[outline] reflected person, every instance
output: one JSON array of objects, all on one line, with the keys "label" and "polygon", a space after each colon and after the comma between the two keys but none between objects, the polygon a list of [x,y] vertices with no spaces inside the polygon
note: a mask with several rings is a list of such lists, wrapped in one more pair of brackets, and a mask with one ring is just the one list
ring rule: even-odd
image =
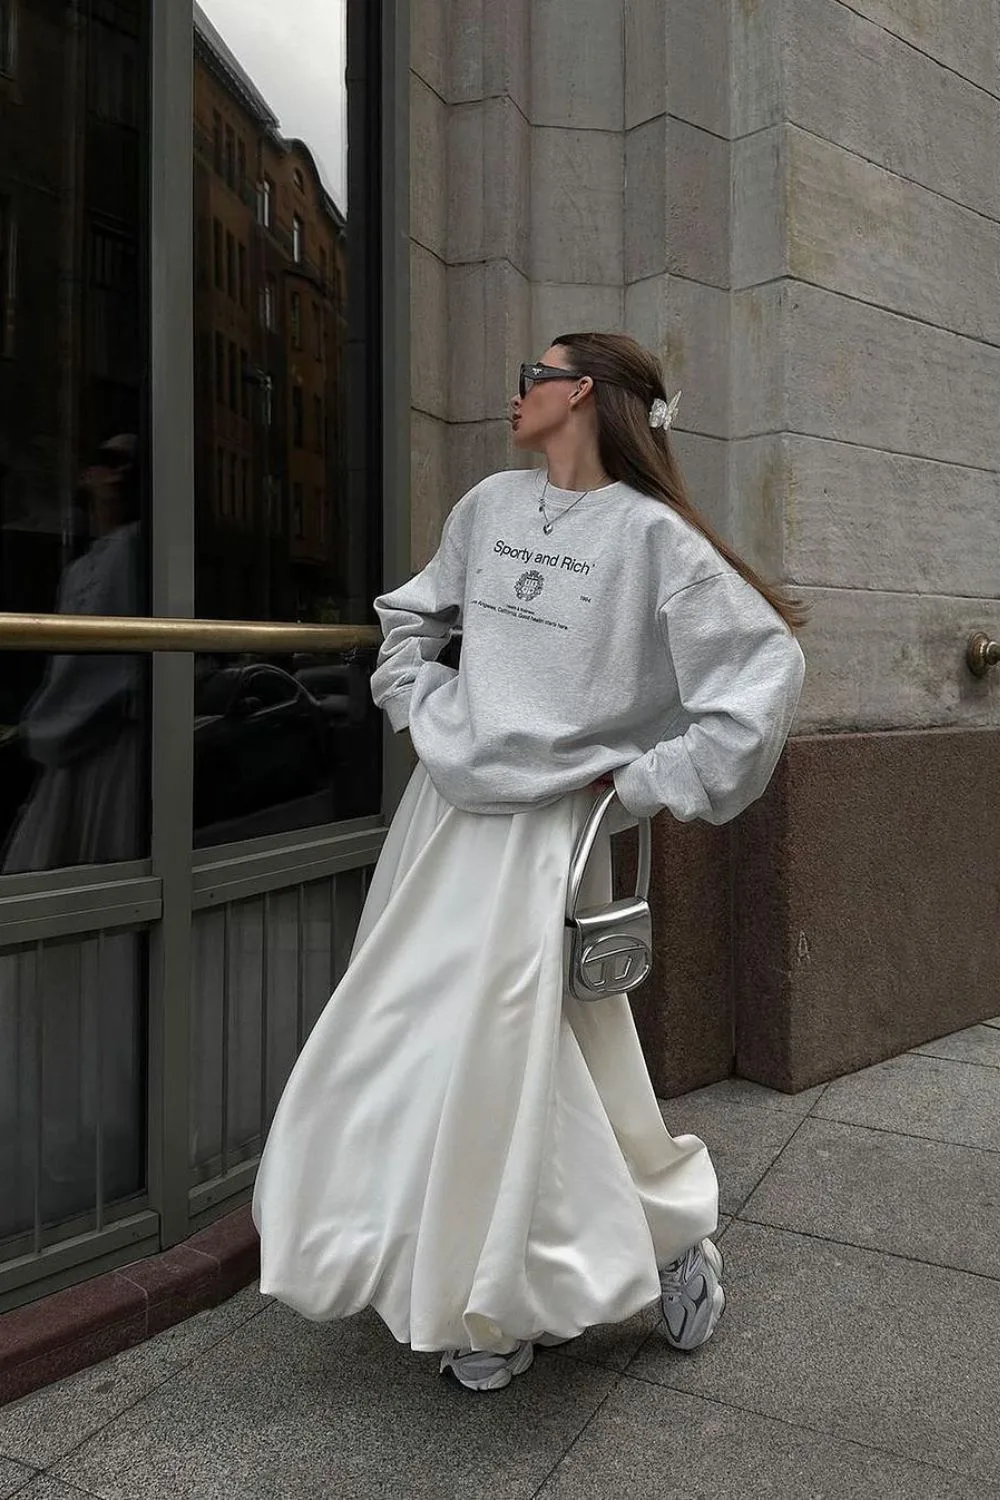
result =
[{"label": "reflected person", "polygon": [[[1,866],[6,874],[128,859],[136,856],[140,735],[138,707],[142,680],[138,657],[98,654],[52,655],[39,689],[24,711],[18,732],[27,755],[41,772],[12,832]],[[91,544],[62,574],[56,604],[58,614],[134,616],[138,610],[142,560],[139,518],[139,483],[135,435],[122,433],[101,444],[81,479]]]},{"label": "reflected person", "polygon": [[[101,1194],[106,1201],[134,1192],[142,1180],[140,1105],[141,1055],[136,1009],[138,940],[132,933],[108,934],[95,957],[85,942],[47,945],[39,955],[0,955],[0,1128],[9,1151],[0,1149],[0,1175],[11,1187],[0,1205],[0,1234],[26,1232],[34,1215],[33,1153],[24,1147],[35,1138],[35,1110],[42,1110],[38,1190],[42,1222],[53,1222],[91,1208],[97,1191],[98,1123],[102,1148]],[[17,734],[40,773],[15,823],[0,868],[5,875],[136,857],[142,737],[139,713],[142,676],[138,657],[121,655],[57,654],[49,659],[41,685],[25,709]],[[80,477],[89,545],[63,572],[55,606],[63,614],[135,615],[143,566],[140,538],[136,436],[122,433],[101,445]]]}]

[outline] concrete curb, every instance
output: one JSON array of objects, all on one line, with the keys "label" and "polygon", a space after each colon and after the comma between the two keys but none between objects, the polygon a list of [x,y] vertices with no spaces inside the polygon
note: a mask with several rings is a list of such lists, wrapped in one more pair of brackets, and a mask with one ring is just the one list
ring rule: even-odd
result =
[{"label": "concrete curb", "polygon": [[0,1406],[144,1341],[168,1327],[227,1299],[259,1275],[259,1240],[247,1206],[225,1216],[174,1248],[51,1295],[0,1316]]}]

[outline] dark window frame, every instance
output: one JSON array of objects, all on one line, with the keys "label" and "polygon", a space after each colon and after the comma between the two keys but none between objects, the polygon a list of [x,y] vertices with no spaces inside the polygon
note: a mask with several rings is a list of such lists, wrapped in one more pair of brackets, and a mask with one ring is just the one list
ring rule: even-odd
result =
[{"label": "dark window frame", "polygon": [[0,357],[13,358],[15,335],[17,295],[17,221],[15,200],[10,193],[0,193]]},{"label": "dark window frame", "polygon": [[305,409],[304,394],[302,386],[294,383],[291,388],[291,433],[293,446],[297,449],[302,449],[305,445]]}]

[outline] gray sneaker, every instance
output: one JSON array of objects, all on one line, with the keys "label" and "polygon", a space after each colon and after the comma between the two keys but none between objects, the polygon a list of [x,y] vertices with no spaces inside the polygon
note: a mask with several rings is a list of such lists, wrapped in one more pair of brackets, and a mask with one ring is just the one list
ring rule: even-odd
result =
[{"label": "gray sneaker", "polygon": [[440,1374],[450,1373],[466,1389],[479,1392],[500,1390],[509,1385],[513,1377],[527,1371],[533,1362],[534,1350],[531,1341],[522,1341],[512,1353],[505,1355],[494,1354],[484,1351],[463,1352],[458,1350],[446,1351],[441,1355]]},{"label": "gray sneaker", "polygon": [[722,1254],[712,1241],[706,1238],[660,1271],[661,1299],[667,1339],[673,1348],[687,1352],[698,1348],[710,1338],[725,1308],[725,1295],[720,1280],[723,1268]]}]

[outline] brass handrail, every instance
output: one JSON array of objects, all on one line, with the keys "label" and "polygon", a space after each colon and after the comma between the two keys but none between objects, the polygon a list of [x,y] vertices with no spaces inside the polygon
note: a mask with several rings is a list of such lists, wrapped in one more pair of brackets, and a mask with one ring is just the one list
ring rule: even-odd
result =
[{"label": "brass handrail", "polygon": [[0,651],[53,651],[63,653],[142,653],[167,652],[268,653],[312,652],[322,654],[381,644],[381,634],[377,627],[352,625],[314,625],[277,622],[220,621],[155,617],[128,617],[0,613]]}]

